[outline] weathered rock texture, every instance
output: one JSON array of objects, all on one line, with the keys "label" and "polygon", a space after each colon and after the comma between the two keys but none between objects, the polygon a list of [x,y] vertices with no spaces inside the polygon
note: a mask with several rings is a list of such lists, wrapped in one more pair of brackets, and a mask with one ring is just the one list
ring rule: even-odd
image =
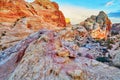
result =
[{"label": "weathered rock texture", "polygon": [[112,24],[110,20],[106,14],[102,11],[96,16],[93,15],[89,18],[88,18],[83,22],[80,24],[83,25],[85,28],[86,26],[86,29],[90,32],[92,37],[96,39],[103,39],[107,38],[108,35],[110,35],[110,31],[112,27]]},{"label": "weathered rock texture", "polygon": [[118,50],[114,52],[115,56],[113,60],[113,65],[114,65],[120,68],[120,50]]},{"label": "weathered rock texture", "polygon": [[23,56],[26,49],[32,41],[33,41],[39,38],[41,35],[42,33],[43,35],[44,31],[40,31],[36,33],[31,35],[25,39],[22,40],[18,43],[12,47],[9,48],[5,50],[0,52],[0,80],[5,80],[12,71],[14,70],[18,63],[21,59]]},{"label": "weathered rock texture", "polygon": [[120,34],[120,23],[116,23],[112,25],[111,33],[114,35],[119,34]]},{"label": "weathered rock texture", "polygon": [[0,3],[0,22],[14,22],[19,19],[23,17],[38,16],[44,20],[46,22],[52,23],[57,25],[58,26],[65,26],[65,21],[64,16],[60,10],[59,9],[59,5],[58,7],[57,3],[53,2],[51,2],[48,0],[36,0],[32,3],[28,3],[23,0],[1,0]]},{"label": "weathered rock texture", "polygon": [[[0,80],[6,80],[4,79],[13,80],[27,80],[31,79],[40,80],[85,80],[119,80],[120,78],[120,70],[114,67],[111,67],[107,65],[101,63],[94,60],[93,60],[95,56],[96,55],[100,54],[95,52],[96,51],[90,52],[93,50],[95,50],[99,48],[99,47],[93,44],[94,45],[86,45],[86,47],[80,47],[85,44],[88,40],[87,39],[88,34],[84,34],[88,32],[86,30],[84,27],[77,25],[72,26],[74,27],[67,27],[63,29],[59,30],[40,30],[39,32],[32,34],[23,40],[22,40],[14,46],[7,49],[1,52],[0,53]],[[13,72],[12,74],[10,73]],[[14,70],[15,68],[15,72]]]},{"label": "weathered rock texture", "polygon": [[48,0],[35,0],[34,2],[30,3],[28,3],[23,0],[0,0],[0,34],[0,49],[3,50],[15,44],[22,39],[28,36],[29,34],[44,28],[52,30],[54,29],[58,29],[66,26],[64,15],[62,13],[59,9],[59,7],[56,2],[51,2]]},{"label": "weathered rock texture", "polygon": [[[79,57],[75,52],[74,49],[75,49],[74,47],[70,45],[69,41],[70,40],[65,40],[64,42],[64,39],[60,40],[61,36],[57,33],[53,31],[47,31],[43,33],[42,34],[39,38],[37,38],[29,44],[27,48],[24,53],[25,54],[15,70],[8,80],[27,80],[31,79],[36,80],[119,80],[120,78],[120,70],[116,68],[112,67],[110,67],[107,65],[101,63],[94,60],[83,57]],[[65,42],[69,44],[66,45]],[[38,33],[39,35],[41,34],[39,33]],[[41,30],[40,32],[42,32]]]}]

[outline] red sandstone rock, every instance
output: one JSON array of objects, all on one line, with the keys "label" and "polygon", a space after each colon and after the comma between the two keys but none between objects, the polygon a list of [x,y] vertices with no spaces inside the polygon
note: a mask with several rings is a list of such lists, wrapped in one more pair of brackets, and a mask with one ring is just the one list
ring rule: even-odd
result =
[{"label": "red sandstone rock", "polygon": [[23,17],[38,16],[40,16],[40,18],[44,18],[44,20],[50,23],[56,23],[58,27],[59,26],[66,26],[64,15],[62,13],[59,9],[59,5],[58,7],[57,3],[53,2],[51,2],[48,0],[36,0],[32,3],[28,3],[23,0],[1,0],[0,3],[0,22],[13,22],[13,23],[18,19],[22,18]]},{"label": "red sandstone rock", "polygon": [[[15,44],[20,40],[26,37],[30,34],[41,29],[47,29],[52,30],[64,28],[66,26],[65,19],[63,13],[59,10],[59,6],[55,2],[51,2],[48,0],[35,0],[34,2],[30,3],[28,3],[23,0],[1,0],[0,3],[0,34],[1,32],[0,41],[0,50],[3,50]],[[5,35],[2,35],[3,34]]]}]

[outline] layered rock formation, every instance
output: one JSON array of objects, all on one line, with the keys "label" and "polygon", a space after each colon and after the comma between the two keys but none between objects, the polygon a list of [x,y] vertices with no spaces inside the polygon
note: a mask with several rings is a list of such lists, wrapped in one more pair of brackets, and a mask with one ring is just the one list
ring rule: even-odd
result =
[{"label": "layered rock formation", "polygon": [[92,15],[89,19],[88,17],[83,23],[82,21],[81,26],[82,24],[85,28],[86,27],[87,30],[90,31],[92,37],[96,39],[103,39],[107,38],[108,35],[110,35],[110,31],[112,27],[112,24],[110,20],[106,14],[102,11],[96,16]]},{"label": "layered rock formation", "polygon": [[35,0],[34,2],[30,3],[28,3],[23,0],[1,0],[0,3],[0,34],[1,32],[0,39],[0,49],[3,50],[15,44],[22,39],[28,36],[29,34],[44,28],[51,30],[55,29],[59,29],[66,26],[64,15],[62,13],[59,9],[59,7],[56,2],[51,2],[48,0]]},{"label": "layered rock formation", "polygon": [[[17,43],[16,45],[5,50],[0,53],[0,80],[8,79],[9,80],[23,80],[27,79],[44,80],[54,80],[52,79],[59,80],[64,80],[62,79],[69,80],[91,80],[89,79],[96,80],[108,80],[112,79],[115,80],[119,80],[120,70],[114,67],[111,67],[102,63],[97,62],[101,59],[96,57],[100,57],[102,58],[107,57],[107,53],[106,56],[104,51],[100,50],[102,49],[98,43],[89,43],[91,40],[88,39],[89,37],[86,29],[83,27],[79,25],[73,25],[75,26],[65,28],[60,30],[41,30],[36,33],[32,34],[26,38]],[[104,62],[110,62],[108,57],[108,60],[101,60]],[[93,60],[97,58],[98,61]],[[113,61],[114,62],[116,58],[114,58]],[[116,50],[115,46],[114,49]],[[10,72],[15,71],[12,73]]]},{"label": "layered rock formation", "polygon": [[[83,57],[79,57],[77,51],[79,48],[77,44],[72,44],[71,45],[71,41],[75,41],[74,40],[72,36],[70,42],[70,38],[66,39],[65,39],[60,35],[58,35],[62,32],[51,31],[47,30],[42,30],[37,33],[31,35],[27,38],[18,43],[16,46],[10,48],[3,52],[4,53],[9,53],[10,56],[5,56],[2,60],[4,65],[0,65],[0,70],[2,77],[6,78],[6,75],[12,70],[14,70],[14,68],[18,63],[18,65],[15,70],[10,76],[8,80],[23,80],[27,79],[44,80],[85,80],[111,80],[109,79],[115,80],[119,80],[120,78],[120,70],[116,68],[112,67],[109,67],[109,66],[102,63],[96,61],[92,59],[90,59]],[[13,53],[9,52],[12,51]],[[17,51],[17,52],[15,51],[16,49]],[[24,53],[24,57],[23,55]],[[20,64],[19,62],[20,60]],[[7,69],[7,73],[6,71]]]},{"label": "layered rock formation", "polygon": [[14,22],[19,19],[23,17],[26,17],[37,16],[43,19],[41,21],[43,20],[50,23],[55,24],[58,26],[65,26],[65,21],[64,16],[61,11],[60,11],[58,6],[55,2],[51,2],[48,0],[36,0],[32,3],[28,3],[23,0],[1,0],[0,3],[0,22]]}]

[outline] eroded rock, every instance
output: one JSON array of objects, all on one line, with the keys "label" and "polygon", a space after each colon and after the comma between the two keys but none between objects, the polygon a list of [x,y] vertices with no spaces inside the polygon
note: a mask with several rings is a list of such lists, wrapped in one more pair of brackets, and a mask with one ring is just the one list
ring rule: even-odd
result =
[{"label": "eroded rock", "polygon": [[120,33],[120,24],[118,23],[116,23],[112,25],[112,27],[111,31],[112,35],[119,35]]},{"label": "eroded rock", "polygon": [[[51,2],[48,0],[35,0],[34,2],[30,3],[28,3],[23,0],[4,0],[0,1],[0,34],[1,32],[0,39],[0,50],[3,50],[9,47],[14,45],[19,41],[26,37],[30,34],[35,32],[41,29],[47,29],[52,30],[64,28],[66,26],[65,19],[63,13],[59,10],[59,6],[55,2]],[[11,7],[8,7],[9,6]]]},{"label": "eroded rock", "polygon": [[[49,0],[35,0],[34,2],[30,3],[28,3],[23,0],[3,0],[1,1],[0,2],[0,22],[8,22],[12,23],[13,21],[13,23],[18,19],[22,18],[23,17],[38,16],[41,18],[43,18],[46,22],[53,23],[57,24],[57,26],[65,26],[65,20],[64,16],[60,10],[59,9],[59,5],[58,7],[57,3],[54,2],[50,2]],[[11,7],[6,7],[9,6]]]},{"label": "eroded rock", "polygon": [[[120,79],[119,74],[120,76],[120,70],[116,68],[112,67],[109,66],[102,63],[96,61],[92,59],[89,59],[84,57],[80,57],[75,54],[74,51],[71,50],[70,47],[66,48],[66,45],[62,44],[61,40],[57,39],[61,36],[54,36],[56,33],[53,31],[48,31],[41,35],[41,37],[35,40],[28,45],[28,47],[25,51],[25,54],[15,70],[9,78],[8,80],[14,80],[19,79],[17,80],[32,79],[40,80],[38,79],[45,80],[64,80],[62,79],[69,80],[90,80],[90,79],[94,80],[98,79],[99,80],[108,80],[112,79],[114,80],[118,80]],[[62,50],[63,54],[58,55],[58,52]],[[59,48],[56,46],[54,46],[59,44],[60,45]],[[67,56],[62,56],[65,54]],[[68,52],[70,54],[67,54]],[[67,49],[67,53],[66,52]],[[59,42],[56,42],[57,41]],[[74,55],[76,56],[73,56]]]},{"label": "eroded rock", "polygon": [[99,39],[105,39],[109,36],[108,35],[112,34],[110,33],[112,26],[112,24],[110,20],[106,14],[104,14],[106,13],[102,11],[100,12],[99,13],[97,16],[92,15],[90,18],[88,18],[83,22],[80,24],[83,25],[85,27],[86,27],[87,30],[90,31],[92,38]]},{"label": "eroded rock", "polygon": [[113,65],[119,67],[120,69],[120,51],[119,50],[114,52],[115,56],[113,60]]}]

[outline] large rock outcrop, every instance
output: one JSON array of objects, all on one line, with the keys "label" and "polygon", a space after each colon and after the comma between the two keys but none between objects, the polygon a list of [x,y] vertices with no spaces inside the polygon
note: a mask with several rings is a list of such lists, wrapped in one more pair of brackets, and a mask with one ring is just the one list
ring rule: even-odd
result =
[{"label": "large rock outcrop", "polygon": [[1,52],[0,53],[0,80],[6,80],[4,79],[13,80],[24,80],[28,79],[43,80],[64,80],[62,79],[69,80],[111,80],[109,79],[115,80],[119,80],[120,78],[120,70],[114,67],[111,67],[107,65],[94,60],[97,56],[98,57],[104,58],[104,52],[98,52],[102,49],[98,43],[93,43],[89,44],[90,40],[87,40],[88,33],[84,27],[77,25],[72,26],[74,27],[67,27],[63,29],[59,30],[41,30],[36,33],[32,34],[26,38],[17,43],[16,45],[5,50]]},{"label": "large rock outcrop", "polygon": [[[17,53],[15,52],[11,54],[7,57],[9,58],[4,58],[3,61],[8,61],[4,63],[0,69],[1,69],[1,73],[3,76],[1,77],[5,76],[6,72],[6,70],[9,71],[15,67],[18,63],[18,65],[12,75],[10,75],[8,80],[27,80],[31,79],[40,80],[119,80],[120,78],[120,70],[116,68],[103,64],[92,59],[90,59],[83,57],[79,57],[74,49],[76,49],[78,48],[75,48],[75,45],[71,45],[69,40],[64,40],[59,34],[54,31],[44,30],[42,32],[42,30],[37,33],[33,35],[32,35],[18,43],[16,46],[18,50]],[[10,48],[14,50],[15,46],[14,48]],[[22,48],[22,49],[20,48],[21,46]],[[10,51],[10,50],[11,49],[7,50]],[[24,53],[24,57],[23,55]],[[20,64],[19,62],[20,60]],[[77,44],[76,46],[77,47]]]},{"label": "large rock outcrop", "polygon": [[65,21],[64,16],[60,10],[59,9],[59,5],[58,7],[57,3],[53,2],[51,2],[48,0],[35,0],[34,2],[30,3],[28,3],[23,0],[1,0],[0,3],[0,22],[14,22],[19,19],[23,17],[38,16],[43,19],[43,20],[47,22],[56,24],[58,26],[65,26]]},{"label": "large rock outcrop", "polygon": [[100,12],[99,13],[97,16],[92,15],[90,18],[88,18],[83,22],[80,24],[83,25],[85,28],[86,26],[86,29],[90,32],[92,37],[96,39],[106,39],[109,34],[110,36],[110,31],[112,27],[112,24],[110,20],[107,15],[108,14],[104,14],[106,13],[102,11]]},{"label": "large rock outcrop", "polygon": [[0,3],[0,34],[1,32],[0,39],[0,50],[3,50],[15,44],[22,39],[26,37],[30,34],[34,32],[44,28],[44,29],[48,29],[50,30],[64,28],[66,25],[64,16],[60,10],[59,11],[59,7],[56,2],[51,2],[48,0],[35,0],[34,2],[30,3],[28,3],[23,0],[1,0]]}]

